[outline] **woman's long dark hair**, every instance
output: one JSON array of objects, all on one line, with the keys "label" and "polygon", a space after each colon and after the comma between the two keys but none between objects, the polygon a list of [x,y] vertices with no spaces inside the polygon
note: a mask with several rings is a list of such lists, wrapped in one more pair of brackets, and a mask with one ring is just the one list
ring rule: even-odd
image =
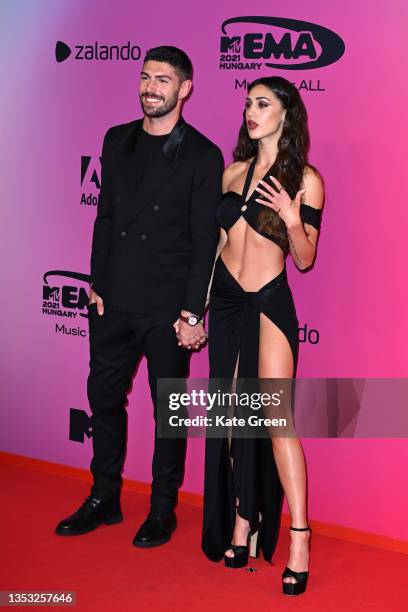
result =
[{"label": "woman's long dark hair", "polygon": [[[304,169],[307,163],[309,144],[309,135],[306,109],[297,88],[287,80],[278,76],[257,78],[248,87],[248,94],[256,85],[262,85],[270,89],[281,102],[286,112],[281,136],[278,142],[278,153],[270,173],[284,186],[292,200],[301,187]],[[233,153],[234,161],[245,161],[258,154],[258,141],[250,138],[248,133],[244,110],[244,118],[239,132],[238,141]],[[282,240],[286,235],[284,222],[272,211],[262,211],[259,217],[260,228],[269,233],[282,234]]]}]

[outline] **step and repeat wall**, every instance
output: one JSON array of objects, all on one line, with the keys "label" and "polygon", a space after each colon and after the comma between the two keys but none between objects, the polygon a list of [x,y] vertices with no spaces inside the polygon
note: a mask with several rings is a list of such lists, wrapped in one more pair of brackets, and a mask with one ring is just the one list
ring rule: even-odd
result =
[{"label": "step and repeat wall", "polygon": [[[310,159],[324,177],[327,194],[317,259],[312,270],[301,274],[288,259],[288,271],[300,322],[299,377],[407,377],[406,263],[407,187],[405,162],[407,81],[406,31],[407,7],[404,1],[367,0],[326,3],[305,0],[199,3],[183,1],[143,3],[129,1],[83,0],[7,1],[1,3],[2,125],[1,193],[2,341],[1,450],[79,467],[89,466],[92,443],[86,392],[88,368],[88,330],[86,312],[91,239],[100,185],[100,158],[103,135],[109,127],[141,117],[138,84],[144,54],[151,47],[169,43],[186,50],[194,64],[194,92],[184,109],[184,118],[220,146],[228,164],[241,121],[247,84],[259,76],[281,75],[292,81],[300,90],[308,111],[312,145]],[[400,439],[304,439],[310,482],[310,517],[400,539],[408,535],[400,486],[408,457],[406,440]],[[153,418],[145,364],[141,362],[129,400],[129,434],[125,477],[150,482],[153,433]],[[183,490],[201,492],[203,475],[203,439],[190,440]],[[191,376],[204,378],[208,373],[207,348],[192,357]]]}]

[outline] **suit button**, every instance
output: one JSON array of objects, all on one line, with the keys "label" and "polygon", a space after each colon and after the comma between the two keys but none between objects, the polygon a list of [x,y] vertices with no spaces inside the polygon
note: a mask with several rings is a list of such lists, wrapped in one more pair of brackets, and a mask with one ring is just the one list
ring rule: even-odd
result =
[{"label": "suit button", "polygon": [[154,204],[153,206],[153,210],[158,211],[160,207],[159,206],[158,204]]},{"label": "suit button", "polygon": [[119,198],[121,197],[115,197],[115,202],[119,203],[121,199]]},{"label": "suit button", "polygon": [[140,237],[141,240],[145,240],[147,238],[146,234],[141,234]]},{"label": "suit button", "polygon": [[248,208],[246,204],[245,204],[241,207],[241,211],[245,212],[247,209]]},{"label": "suit button", "polygon": [[125,237],[126,237],[126,231],[122,231],[121,230],[120,235],[122,238]]}]

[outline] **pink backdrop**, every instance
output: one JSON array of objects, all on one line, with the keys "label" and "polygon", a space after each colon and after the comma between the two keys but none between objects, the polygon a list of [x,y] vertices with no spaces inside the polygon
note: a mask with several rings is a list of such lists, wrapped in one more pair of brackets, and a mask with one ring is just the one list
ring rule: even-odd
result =
[{"label": "pink backdrop", "polygon": [[[312,138],[311,160],[325,177],[327,197],[317,261],[313,270],[301,275],[288,260],[289,274],[301,326],[319,331],[319,343],[301,343],[299,376],[329,377],[407,377],[406,259],[407,187],[405,163],[407,84],[406,26],[408,9],[405,1],[365,0],[334,3],[288,0],[279,4],[259,0],[255,7],[242,0],[198,4],[185,1],[144,3],[98,0],[43,0],[39,3],[12,0],[1,5],[2,83],[2,142],[1,183],[3,211],[1,257],[3,285],[1,450],[87,468],[91,454],[91,441],[69,441],[69,408],[87,410],[86,389],[88,338],[56,332],[56,324],[87,330],[87,322],[75,308],[75,319],[42,313],[43,274],[52,270],[88,273],[92,226],[97,208],[81,203],[81,196],[97,196],[92,170],[98,171],[102,137],[109,126],[139,118],[138,79],[142,61],[75,60],[74,55],[57,64],[54,52],[58,39],[69,45],[111,44],[140,46],[142,56],[151,45],[174,44],[189,52],[195,67],[194,94],[185,108],[184,117],[221,146],[228,163],[240,122],[245,90],[235,88],[235,81],[278,73],[300,85],[309,113]],[[408,459],[406,440],[307,440],[304,444],[309,466],[311,518],[402,539],[408,536],[406,492],[402,485]],[[326,67],[304,70],[271,69],[264,66],[259,70],[219,69],[221,25],[228,18],[251,14],[304,20],[331,29],[345,41],[344,57]],[[129,441],[125,477],[150,481],[153,423],[144,362],[135,381],[129,407]],[[190,440],[184,490],[202,491],[203,440]],[[198,377],[208,374],[206,350],[192,359],[191,375]],[[249,24],[229,28],[228,33],[268,31],[268,27]],[[87,286],[82,282],[52,277],[49,285]],[[83,177],[81,185],[81,157],[92,157]]]}]

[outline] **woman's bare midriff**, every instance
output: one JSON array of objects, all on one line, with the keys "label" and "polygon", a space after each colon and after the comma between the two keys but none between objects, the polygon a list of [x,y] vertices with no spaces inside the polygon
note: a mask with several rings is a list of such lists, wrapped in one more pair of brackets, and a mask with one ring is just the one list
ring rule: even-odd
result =
[{"label": "woman's bare midriff", "polygon": [[240,217],[228,233],[228,239],[220,254],[224,263],[232,275],[245,291],[256,292],[278,275],[284,269],[284,254],[278,245],[259,234],[248,225],[244,218]]}]

